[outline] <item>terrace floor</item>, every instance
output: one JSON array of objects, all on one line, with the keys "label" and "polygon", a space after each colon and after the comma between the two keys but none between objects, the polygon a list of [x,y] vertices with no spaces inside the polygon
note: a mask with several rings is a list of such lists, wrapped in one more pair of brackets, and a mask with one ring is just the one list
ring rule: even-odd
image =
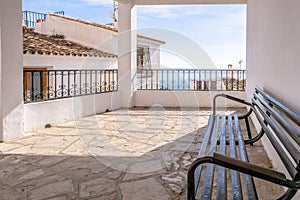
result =
[{"label": "terrace floor", "polygon": [[[168,108],[134,108],[129,110],[123,109],[96,115],[61,124],[53,125],[32,133],[28,133],[23,137],[0,144],[0,199],[50,199],[54,200],[73,199],[93,199],[106,200],[113,199],[136,200],[150,200],[185,199],[186,173],[189,165],[196,156],[201,144],[201,140],[203,136],[210,112],[208,108],[190,109]],[[281,187],[256,179],[260,199],[273,199],[281,194],[283,190]],[[252,161],[271,168],[271,164],[260,142],[249,149],[249,156]],[[226,110],[226,112],[241,112],[245,109]]]}]

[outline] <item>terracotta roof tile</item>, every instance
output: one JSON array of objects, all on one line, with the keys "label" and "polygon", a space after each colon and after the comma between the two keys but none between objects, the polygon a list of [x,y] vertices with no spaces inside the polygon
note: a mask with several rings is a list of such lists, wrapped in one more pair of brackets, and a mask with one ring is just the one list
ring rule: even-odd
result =
[{"label": "terracotta roof tile", "polygon": [[90,47],[84,46],[80,44],[66,40],[65,40],[63,36],[53,36],[45,34],[36,33],[33,29],[23,26],[23,54],[30,53],[28,54],[53,55],[60,55],[65,56],[73,55],[71,56],[95,57],[99,57],[116,58],[117,56],[113,54],[96,49]]}]

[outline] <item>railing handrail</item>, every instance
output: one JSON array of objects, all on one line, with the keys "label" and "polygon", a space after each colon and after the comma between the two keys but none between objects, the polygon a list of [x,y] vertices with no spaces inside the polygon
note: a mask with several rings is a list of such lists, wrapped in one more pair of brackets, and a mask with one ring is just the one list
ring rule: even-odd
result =
[{"label": "railing handrail", "polygon": [[74,69],[58,70],[54,69],[40,70],[33,70],[24,68],[25,69],[22,71],[26,72],[45,72],[50,71],[48,72],[55,71],[114,71],[119,69]]},{"label": "railing handrail", "polygon": [[[40,15],[47,15],[47,13],[36,12],[34,11],[24,10],[21,12],[26,13],[30,13]],[[55,11],[57,12],[52,12],[56,14],[64,15],[64,11]]]},{"label": "railing handrail", "polygon": [[32,11],[25,10],[21,12],[26,13],[30,13],[40,15],[47,15],[44,13]]},{"label": "railing handrail", "polygon": [[183,68],[147,68],[147,69],[145,68],[143,69],[139,69],[140,71],[149,70],[147,71],[155,70],[159,70],[166,71],[164,70],[175,71],[180,71],[184,70],[189,71],[246,71],[246,69],[208,69],[210,68],[206,69],[199,69]]}]

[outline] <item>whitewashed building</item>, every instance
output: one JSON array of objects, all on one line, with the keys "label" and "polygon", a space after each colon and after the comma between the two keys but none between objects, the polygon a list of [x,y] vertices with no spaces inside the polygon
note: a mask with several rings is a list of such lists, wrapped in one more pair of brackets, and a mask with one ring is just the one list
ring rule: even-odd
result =
[{"label": "whitewashed building", "polygon": [[[40,128],[49,123],[57,123],[70,120],[77,116],[78,117],[90,115],[96,112],[102,112],[111,107],[110,95],[106,92],[116,92],[117,70],[117,55],[67,40],[61,35],[50,35],[33,32],[35,30],[23,26],[23,93],[24,103],[32,103],[24,105],[24,131],[28,131]],[[83,109],[83,105],[96,101],[101,95],[101,102],[93,108],[88,111]],[[77,105],[76,112],[73,108]],[[58,113],[54,115],[52,111]]]},{"label": "whitewashed building", "polygon": [[[49,123],[57,123],[70,120],[76,117],[81,117],[116,108],[110,99],[111,95],[102,93],[111,92],[118,93],[116,85],[118,74],[118,58],[117,60],[118,49],[117,36],[118,32],[117,28],[110,26],[86,21],[52,13],[48,13],[46,20],[38,20],[34,28],[23,27],[23,37],[24,103],[33,102],[36,103],[26,104],[24,109],[25,121],[24,130],[27,131],[40,128]],[[159,40],[139,35],[137,39],[137,45],[134,52],[138,69],[155,67],[159,67],[160,61],[160,46],[165,43]],[[96,100],[91,97],[82,97],[85,95],[98,94],[102,92],[101,103],[97,106],[88,110],[84,110],[74,113],[73,108],[75,104],[80,107],[88,102],[93,102]],[[60,114],[55,117],[47,110],[58,110]],[[64,98],[73,96],[78,97],[72,100]],[[52,101],[59,98],[60,100]]]},{"label": "whitewashed building", "polygon": [[23,26],[23,67],[26,69],[47,70],[52,69],[54,70],[61,69],[65,70],[70,69],[116,69],[117,67],[116,63],[117,57],[115,54],[110,53],[74,42],[67,40],[61,35],[52,35],[37,33],[34,30],[34,29]]},{"label": "whitewashed building", "polygon": [[[35,28],[34,26],[36,32],[41,33],[52,35],[62,35],[68,40],[76,42],[81,44],[112,53],[117,55],[118,51],[117,37],[118,31],[117,25],[113,26],[92,22],[75,18],[52,13],[48,13],[46,19],[47,20],[41,20],[37,22]],[[159,67],[160,63],[160,46],[166,43],[160,40],[148,37],[141,35],[137,35],[136,47],[132,50],[137,52],[137,65],[140,70],[144,66],[150,67],[151,66]]]}]

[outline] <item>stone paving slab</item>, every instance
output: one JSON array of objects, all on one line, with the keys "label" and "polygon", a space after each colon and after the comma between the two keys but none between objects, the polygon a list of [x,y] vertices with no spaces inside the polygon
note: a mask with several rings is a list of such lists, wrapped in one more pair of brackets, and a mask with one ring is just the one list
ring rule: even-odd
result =
[{"label": "stone paving slab", "polygon": [[[61,124],[52,124],[51,127],[28,133],[23,137],[0,144],[0,200],[31,199],[59,200],[68,199],[127,200],[141,199],[152,200],[185,199],[186,173],[189,166],[196,157],[199,149],[211,109],[148,108],[134,108],[129,110],[122,109],[80,119]],[[260,180],[254,180],[259,184],[258,188],[261,199],[271,199],[277,196],[282,192],[282,188],[273,185],[269,186]],[[265,166],[272,167],[262,146],[259,142],[256,147],[249,149],[250,160],[260,163]],[[226,112],[234,112],[232,109]]]}]

